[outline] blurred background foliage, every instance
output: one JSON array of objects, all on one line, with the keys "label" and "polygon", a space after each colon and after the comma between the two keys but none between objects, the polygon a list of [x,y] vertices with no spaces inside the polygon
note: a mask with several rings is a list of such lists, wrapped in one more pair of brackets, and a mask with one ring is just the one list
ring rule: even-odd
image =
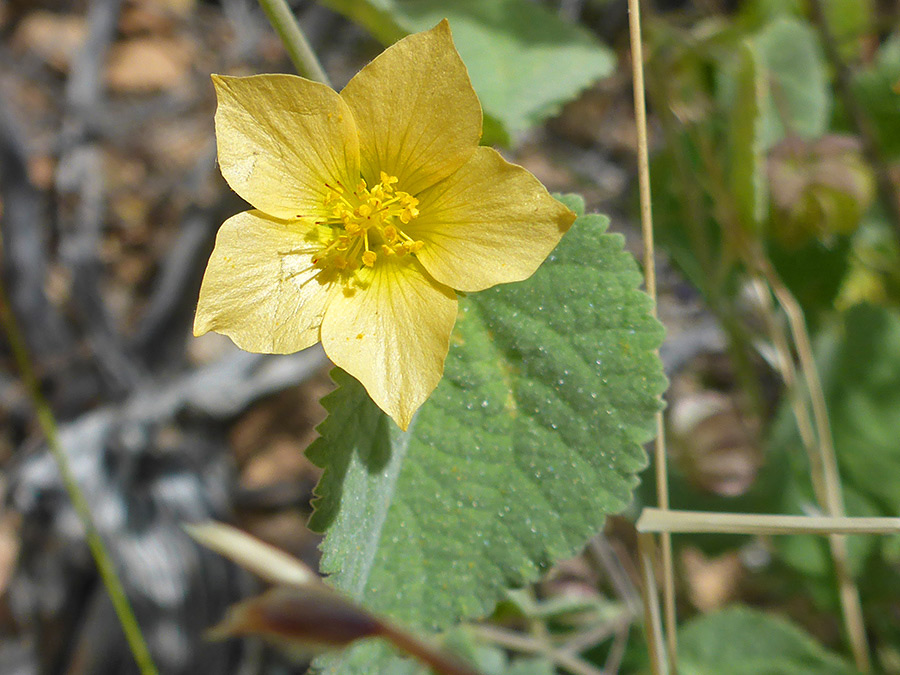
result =
[{"label": "blurred background foliage", "polygon": [[[900,271],[900,168],[895,140],[900,132],[900,114],[897,6],[878,2],[765,2],[739,2],[731,13],[701,13],[686,23],[661,14],[648,22],[648,95],[658,123],[659,148],[653,161],[654,212],[659,244],[696,289],[727,335],[730,379],[691,383],[692,393],[679,398],[682,377],[675,377],[670,403],[670,426],[677,455],[670,473],[677,507],[747,512],[806,513],[817,511],[807,462],[787,394],[777,376],[772,345],[763,328],[767,308],[751,284],[761,260],[768,261],[800,305],[814,339],[814,352],[826,397],[848,514],[899,516],[897,437],[899,364],[897,275]],[[839,607],[827,542],[820,537],[776,538],[764,547],[765,573],[745,577],[757,602],[780,596],[795,618],[811,612],[834,616]],[[849,540],[850,564],[858,583],[880,670],[897,671],[897,539],[855,538]],[[744,555],[744,567],[759,551],[738,540],[707,536],[677,538],[682,555],[693,546],[705,556]],[[807,672],[758,666],[745,672]],[[690,645],[703,630],[692,624]]]},{"label": "blurred background foliage", "polygon": [[[193,672],[200,662],[220,672],[303,672],[304,663],[245,646],[199,647],[201,633],[250,582],[200,555],[176,532],[179,517],[227,517],[315,564],[317,539],[304,526],[317,470],[301,455],[323,413],[315,401],[332,386],[321,373],[324,362],[279,361],[279,376],[233,354],[213,336],[195,345],[186,338],[197,284],[218,223],[240,207],[214,172],[210,71],[243,74],[289,68],[254,2],[174,0],[4,1],[0,1],[3,272],[45,386],[70,435],[101,458],[84,464],[98,503],[128,506],[104,522],[139,602],[140,615],[159,629],[150,640],[167,673]],[[803,311],[823,385],[848,515],[900,516],[900,9],[892,0],[660,0],[643,2],[647,89],[651,125],[653,201],[661,283],[660,314],[671,334],[662,354],[671,380],[667,414],[672,502],[675,508],[754,513],[819,513],[808,465],[769,329],[786,320],[758,284],[763,269],[782,282]],[[557,191],[584,193],[589,211],[604,211],[637,251],[637,208],[625,1],[613,0],[325,0],[293,3],[303,25],[338,85],[384,45],[447,16],[485,110],[485,137]],[[832,557],[822,537],[756,538],[679,534],[675,539],[683,673],[853,673],[841,627]],[[2,412],[3,519],[0,523],[0,674],[128,672],[122,649],[90,647],[100,635],[116,634],[56,481],[36,445],[34,426],[4,350]],[[536,586],[511,592],[489,621],[452,630],[445,643],[492,674],[648,673],[637,588],[633,521],[642,506],[655,504],[652,471],[645,471],[634,505],[574,560],[561,562]],[[876,672],[900,674],[900,538],[853,537],[849,542],[850,568],[859,588]],[[105,41],[83,100],[89,40]],[[159,586],[174,587],[178,602],[160,600]],[[168,561],[163,580],[149,574]]]}]

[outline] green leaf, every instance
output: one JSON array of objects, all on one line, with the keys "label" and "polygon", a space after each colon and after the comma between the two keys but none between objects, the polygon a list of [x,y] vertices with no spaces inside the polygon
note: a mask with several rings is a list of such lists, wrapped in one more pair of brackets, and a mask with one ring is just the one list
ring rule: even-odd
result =
[{"label": "green leaf", "polygon": [[827,244],[815,237],[802,245],[787,248],[780,244],[774,235],[768,240],[767,253],[779,275],[803,307],[810,330],[815,331],[823,317],[830,316],[834,308],[834,302],[840,290],[851,259],[851,245],[848,237],[834,237]]},{"label": "green leaf", "polygon": [[555,675],[557,671],[552,663],[544,657],[530,657],[519,659],[513,662],[503,675]]},{"label": "green leaf", "polygon": [[763,147],[767,149],[791,133],[807,138],[817,138],[827,130],[832,108],[832,98],[826,75],[825,61],[817,36],[811,27],[804,22],[790,18],[782,18],[774,21],[759,33],[755,40],[755,46],[768,81],[769,96],[763,110],[764,120],[762,137]]},{"label": "green leaf", "polygon": [[886,515],[900,516],[900,444],[900,316],[896,311],[870,305],[859,305],[844,313],[842,325],[836,327],[832,338],[820,343],[819,354],[834,440],[843,479],[864,496],[879,504]]},{"label": "green leaf", "polygon": [[858,672],[837,656],[828,652],[801,629],[782,619],[748,608],[733,608],[704,616],[690,622],[679,631],[679,672],[685,675],[790,675],[853,675]]},{"label": "green leaf", "polygon": [[871,120],[877,137],[875,141],[887,159],[897,159],[900,155],[900,112],[900,90],[895,89],[900,79],[900,33],[896,33],[882,45],[871,68],[860,73],[854,81],[854,91],[858,100]]},{"label": "green leaf", "polygon": [[849,59],[855,58],[861,50],[862,44],[862,38],[872,30],[875,16],[874,0],[827,0],[824,4],[825,16],[838,48],[843,57]]},{"label": "green leaf", "polygon": [[[311,526],[326,531],[322,564],[332,583],[373,610],[413,627],[439,631],[463,619],[487,615],[508,589],[535,580],[552,562],[573,555],[601,528],[606,514],[622,511],[647,460],[641,444],[651,439],[665,379],[656,352],[664,331],[650,314],[651,302],[638,288],[642,276],[619,235],[604,234],[608,220],[600,215],[581,216],[537,273],[527,281],[498,287],[463,298],[442,382],[404,434],[368,398],[362,386],[341,371],[334,372],[339,388],[322,401],[331,414],[320,427],[321,438],[308,449],[311,460],[324,469]],[[375,654],[366,647],[331,659],[328,672],[379,672]]]},{"label": "green leaf", "polygon": [[[861,303],[843,313],[838,321],[826,327],[816,339],[815,353],[822,380],[841,477],[859,496],[879,506],[882,516],[900,516],[900,445],[896,442],[900,435],[900,314],[895,310]],[[776,425],[771,444],[774,451],[800,446],[793,423]]]},{"label": "green leaf", "polygon": [[506,135],[519,133],[551,116],[593,82],[612,73],[615,62],[613,53],[582,27],[563,21],[556,13],[528,0],[367,0],[324,0],[326,4],[364,26],[386,45],[392,43],[404,34],[429,29],[445,17],[449,20],[456,45],[467,67],[486,114],[498,123]]},{"label": "green leaf", "polygon": [[729,176],[741,224],[749,232],[759,232],[764,218],[767,213],[767,184],[765,178],[765,155],[762,143],[763,121],[761,110],[765,100],[766,89],[764,80],[759,75],[758,59],[753,44],[748,41],[740,45],[735,97],[730,110],[731,122],[729,126],[730,156]]},{"label": "green leaf", "polygon": [[798,17],[803,15],[803,7],[802,0],[747,0],[740,4],[740,14],[745,25],[756,27],[767,24],[774,19],[786,16],[793,16]]},{"label": "green leaf", "polygon": [[713,218],[713,205],[706,188],[694,178],[706,170],[699,148],[689,133],[683,132],[675,136],[668,150],[657,154],[651,162],[651,173],[654,178],[653,201],[654,225],[658,245],[662,247],[691,283],[696,286],[713,306],[721,305],[721,299],[736,292],[738,287],[733,269],[734,256],[727,246],[723,236],[723,229]]},{"label": "green leaf", "polygon": [[[774,542],[779,556],[786,564],[801,575],[803,587],[821,607],[839,612],[838,590],[835,586],[833,560],[827,538],[813,535],[797,535],[776,538]],[[804,463],[794,474],[794,480],[789,483],[779,512],[801,513],[814,503],[812,492],[808,485],[808,464]],[[848,564],[851,575],[858,580],[865,575],[871,557],[877,547],[879,537],[875,535],[847,536]],[[853,487],[845,485],[843,491],[846,514],[857,517],[875,517],[883,515],[873,503],[860,495]]]}]

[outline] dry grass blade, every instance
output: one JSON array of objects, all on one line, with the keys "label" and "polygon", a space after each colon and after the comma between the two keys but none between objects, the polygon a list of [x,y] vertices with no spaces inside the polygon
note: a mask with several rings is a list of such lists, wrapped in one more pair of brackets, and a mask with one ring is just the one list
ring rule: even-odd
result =
[{"label": "dry grass blade", "polygon": [[644,604],[645,627],[653,675],[669,675],[669,662],[665,655],[663,628],[660,619],[659,597],[654,566],[656,547],[653,534],[639,531],[638,542],[642,582],[642,596]]},{"label": "dry grass blade", "polygon": [[636,526],[639,533],[707,533],[773,535],[808,534],[828,535],[841,534],[878,534],[883,535],[900,533],[900,518],[878,517],[852,517],[740,514],[667,510],[645,508]]},{"label": "dry grass blade", "polygon": [[[815,428],[816,443],[813,448],[807,447],[814,487],[821,506],[830,516],[839,517],[845,515],[840,475],[824,394],[819,377],[802,307],[762,253],[757,255],[756,265],[786,315],[800,364],[800,371],[806,384]],[[857,667],[861,672],[869,672],[871,668],[868,643],[859,593],[849,567],[846,541],[837,533],[829,537],[846,631]],[[803,417],[807,417],[805,403],[794,407],[800,427]],[[789,369],[794,365],[788,359]],[[791,378],[796,381],[796,374]]]},{"label": "dry grass blade", "polygon": [[[638,143],[638,164],[640,207],[644,253],[644,270],[647,292],[653,300],[654,314],[657,298],[652,211],[644,77],[643,72],[643,56],[639,0],[628,0],[629,22],[632,66],[635,118]],[[663,599],[666,629],[667,646],[669,662],[676,668],[677,648],[674,569],[672,546],[670,537],[663,533],[661,540],[663,587]],[[656,437],[654,447],[654,458],[658,506],[663,509],[669,509],[669,497],[663,412],[656,413]]]},{"label": "dry grass blade", "polygon": [[214,522],[183,525],[187,533],[199,543],[228,558],[237,564],[263,579],[274,584],[286,586],[302,586],[320,582],[318,575],[304,563],[290,555],[254,537],[226,524]]}]

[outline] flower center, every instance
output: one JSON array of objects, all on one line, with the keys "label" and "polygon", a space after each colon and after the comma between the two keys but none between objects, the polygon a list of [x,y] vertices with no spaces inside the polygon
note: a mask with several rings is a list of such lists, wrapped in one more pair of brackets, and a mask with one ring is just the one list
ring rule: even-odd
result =
[{"label": "flower center", "polygon": [[313,259],[314,264],[324,270],[329,269],[353,273],[362,266],[373,267],[379,259],[394,256],[400,257],[417,252],[424,246],[424,242],[411,238],[402,229],[419,215],[417,207],[419,200],[405,192],[395,189],[394,185],[398,179],[381,171],[379,183],[369,189],[363,178],[352,192],[341,186],[337,188],[328,185],[329,193],[324,202],[326,209],[330,210],[328,218],[317,223],[317,234],[322,247]]}]

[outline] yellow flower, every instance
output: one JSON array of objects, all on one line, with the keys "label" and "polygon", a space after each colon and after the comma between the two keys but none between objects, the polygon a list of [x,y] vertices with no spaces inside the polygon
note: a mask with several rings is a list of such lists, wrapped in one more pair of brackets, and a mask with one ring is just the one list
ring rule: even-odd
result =
[{"label": "yellow flower", "polygon": [[221,228],[203,280],[194,327],[195,336],[212,330],[229,336],[241,349],[264,353],[292,353],[321,341],[330,360],[361,381],[374,401],[404,429],[440,380],[458,307],[455,290],[474,291],[530,277],[576,218],[525,169],[508,163],[493,149],[478,146],[483,118],[480,106],[445,20],[431,30],[399,40],[357,74],[339,94],[325,85],[291,75],[213,76],[218,99],[216,126],[219,165],[228,184],[255,208],[229,218]]}]

